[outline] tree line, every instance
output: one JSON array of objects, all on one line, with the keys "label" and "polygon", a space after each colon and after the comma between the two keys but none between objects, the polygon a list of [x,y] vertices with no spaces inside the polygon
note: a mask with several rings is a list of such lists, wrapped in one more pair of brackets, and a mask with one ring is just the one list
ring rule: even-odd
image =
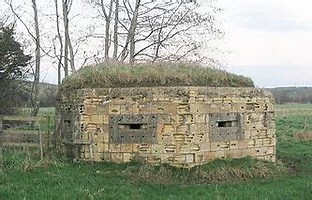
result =
[{"label": "tree line", "polygon": [[310,87],[276,87],[278,88],[273,88],[269,89],[273,95],[276,103],[278,104],[289,103],[312,103],[312,88]]}]

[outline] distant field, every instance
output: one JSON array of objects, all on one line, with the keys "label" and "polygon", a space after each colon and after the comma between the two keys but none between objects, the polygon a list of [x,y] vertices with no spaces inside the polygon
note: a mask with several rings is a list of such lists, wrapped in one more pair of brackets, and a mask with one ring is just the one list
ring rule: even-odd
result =
[{"label": "distant field", "polygon": [[[0,176],[0,199],[239,199],[311,199],[312,193],[312,140],[304,141],[298,140],[295,136],[297,132],[312,131],[312,115],[307,115],[304,111],[312,110],[312,105],[286,104],[288,105],[276,105],[277,113],[283,111],[283,115],[277,114],[276,121],[277,147],[277,167],[282,165],[288,169],[284,174],[277,176],[266,174],[263,179],[260,175],[253,179],[223,179],[221,173],[221,181],[208,184],[197,182],[193,179],[183,180],[183,176],[193,173],[194,177],[201,177],[201,171],[175,170],[167,167],[157,168],[139,167],[137,163],[125,164],[121,165],[108,163],[87,164],[83,163],[74,163],[55,157],[51,160],[38,162],[35,158],[28,160],[18,153],[5,152],[5,170],[3,176]],[[248,169],[255,162],[246,158],[235,161],[217,161],[208,166],[215,168],[222,168],[225,164],[234,167],[241,164]],[[260,164],[259,170],[264,169]],[[228,175],[224,171],[224,176]],[[52,110],[47,109],[48,113]]]},{"label": "distant field", "polygon": [[288,104],[277,104],[276,107],[276,115],[279,116],[299,115],[312,115],[312,104],[304,104],[290,103]]},{"label": "distant field", "polygon": [[[41,116],[49,116],[53,117],[55,113],[55,108],[53,107],[40,107],[38,115]],[[19,109],[19,112],[21,115],[28,116],[31,114],[31,109],[27,107],[28,108],[23,108]]]},{"label": "distant field", "polygon": [[312,110],[312,104],[303,104],[293,103],[289,103],[287,104],[276,104],[275,106],[277,110],[281,110],[294,109],[292,110],[296,109],[301,110],[305,109],[309,109]]}]

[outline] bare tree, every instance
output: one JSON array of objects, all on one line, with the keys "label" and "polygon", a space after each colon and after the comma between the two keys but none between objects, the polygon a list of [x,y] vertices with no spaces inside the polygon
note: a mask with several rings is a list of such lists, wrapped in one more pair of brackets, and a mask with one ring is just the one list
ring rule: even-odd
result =
[{"label": "bare tree", "polygon": [[113,60],[117,61],[118,47],[118,29],[119,13],[119,0],[115,0],[115,10],[114,27],[114,40],[113,38],[114,43],[113,58]]},{"label": "bare tree", "polygon": [[[130,26],[127,30],[127,37],[125,43],[125,44],[121,53],[121,61],[124,62],[128,55],[128,51],[129,53],[129,58],[130,56],[129,62],[132,63],[134,62],[135,42],[135,34],[137,26],[137,22],[139,14],[139,9],[141,5],[141,0],[137,0],[135,1],[134,10],[131,6],[128,1],[128,7],[125,0],[124,1],[124,6],[126,9],[126,13],[129,18],[130,22]],[[128,48],[130,45],[130,50],[128,50]],[[132,17],[129,16],[133,15],[132,16]]]},{"label": "bare tree", "polygon": [[[119,4],[119,0],[110,0],[108,5],[103,1],[105,0],[100,0],[100,2],[94,1],[87,1],[88,3],[98,10],[102,19],[104,19],[105,23],[104,44],[104,59],[105,61],[109,60],[110,56],[109,57],[109,52],[112,40],[111,37],[111,25],[112,21],[114,21],[113,25],[113,39],[114,45],[113,54],[113,58],[115,61],[117,57],[118,45],[118,20]],[[114,12],[114,20],[112,16]]]},{"label": "bare tree", "polygon": [[[54,0],[55,9],[56,23],[57,38],[59,42],[60,46],[60,51],[59,49],[60,54],[58,57],[56,52],[55,53],[56,57],[58,61],[57,67],[58,73],[58,85],[62,84],[61,83],[62,78],[61,75],[62,62],[63,56],[63,42],[60,29],[59,13],[58,10],[58,0]],[[64,72],[65,76],[68,76],[68,67],[67,70],[64,66]],[[55,51],[56,51],[56,47],[54,47]]]},{"label": "bare tree", "polygon": [[33,85],[32,105],[33,108],[32,115],[35,116],[38,114],[39,108],[39,103],[38,99],[39,93],[39,89],[40,71],[40,67],[41,55],[40,48],[41,50],[40,43],[40,35],[38,17],[38,12],[36,0],[32,0],[32,6],[34,14],[35,35],[35,46],[36,44],[35,53],[35,69]]},{"label": "bare tree", "polygon": [[[73,1],[74,0],[62,0],[63,21],[64,25],[64,33],[65,37],[64,42],[64,64],[65,76],[68,76],[68,63],[70,63],[70,66],[73,73],[75,70],[74,56],[74,52],[69,33],[69,14]],[[67,75],[66,73],[67,70]]]},{"label": "bare tree", "polygon": [[105,35],[104,52],[104,56],[105,60],[108,60],[109,58],[110,39],[110,22],[112,17],[113,5],[114,0],[110,0],[110,2],[108,6],[108,11],[106,11],[104,1],[102,0],[101,1],[100,5],[105,19]]},{"label": "bare tree", "polygon": [[[58,83],[61,83],[62,75],[61,71],[64,70],[64,76],[67,76],[79,66],[88,64],[91,59],[99,62],[112,59],[131,63],[149,61],[147,62],[165,61],[202,60],[209,59],[209,54],[202,53],[209,48],[209,41],[222,34],[218,28],[218,24],[215,18],[215,13],[219,11],[210,7],[203,12],[199,9],[201,4],[191,1],[133,0],[83,0],[93,6],[97,12],[91,12],[87,10],[78,14],[73,12],[75,11],[74,6],[79,6],[79,3],[72,0],[54,0],[53,11],[48,11],[56,14],[45,14],[50,17],[57,26],[53,30],[53,35],[49,32],[54,40],[47,40],[44,32],[46,29],[45,24],[42,24],[41,42],[45,44],[52,41],[52,43],[47,45],[54,46],[54,56],[48,59],[56,59],[52,62],[57,63],[58,79]],[[35,22],[33,29],[29,24],[24,22],[28,18],[19,13],[18,20],[22,22],[33,40],[32,44],[36,44],[37,40]],[[71,26],[71,22],[83,15],[91,16],[93,21],[89,20],[90,24],[87,28],[81,29],[82,26],[86,27],[86,24],[75,24],[75,26]],[[45,48],[40,47],[39,50],[40,55],[46,55]],[[93,49],[89,48],[91,43],[97,45]],[[21,5],[21,9],[30,9]],[[81,28],[72,35],[72,31]],[[38,10],[40,17],[43,11]],[[27,2],[40,3],[33,0]],[[9,2],[12,0],[4,0]]]},{"label": "bare tree", "polygon": [[200,4],[192,3],[186,4],[182,2],[178,3],[154,3],[147,7],[143,8],[138,21],[136,38],[135,42],[139,48],[137,48],[133,57],[137,57],[137,59],[150,60],[154,62],[157,60],[164,60],[177,61],[189,58],[194,59],[201,59],[199,51],[204,48],[206,48],[206,42],[217,37],[222,36],[222,31],[217,26],[214,16],[218,10],[212,8],[210,12],[202,13],[198,10]]},{"label": "bare tree", "polygon": [[[207,47],[207,43],[212,39],[223,34],[218,27],[214,15],[219,11],[212,6],[210,6],[205,13],[198,11],[201,5],[194,1],[166,1],[122,0],[119,6],[119,0],[111,0],[109,4],[105,4],[103,0],[97,5],[102,7],[101,15],[105,20],[104,49],[104,57],[106,61],[109,56],[109,44],[113,41],[114,47],[112,57],[113,60],[119,60],[123,62],[148,61],[154,62],[160,60],[166,60],[175,61],[191,59],[199,60],[204,59],[201,52]],[[110,31],[111,23],[113,23],[113,31]],[[96,5],[96,1],[91,1],[91,4]],[[113,39],[111,39],[110,32],[113,32]],[[112,17],[113,13],[115,17]]]}]

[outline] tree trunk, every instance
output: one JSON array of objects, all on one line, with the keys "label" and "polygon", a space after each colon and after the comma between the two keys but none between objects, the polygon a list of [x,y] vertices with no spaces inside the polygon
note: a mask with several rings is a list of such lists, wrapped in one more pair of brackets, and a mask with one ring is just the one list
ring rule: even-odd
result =
[{"label": "tree trunk", "polygon": [[63,15],[64,27],[64,33],[65,37],[64,42],[64,66],[65,76],[68,76],[68,70],[69,64],[70,62],[71,71],[74,72],[75,70],[74,57],[74,53],[72,45],[70,38],[69,31],[69,21],[68,17],[70,9],[70,4],[73,3],[69,0],[62,0]]},{"label": "tree trunk", "polygon": [[66,37],[66,30],[68,30],[68,26],[67,9],[67,0],[62,0],[62,10],[63,16],[64,30],[65,34],[64,43],[64,74],[66,78],[69,74],[68,61],[69,61],[68,54],[68,37]]},{"label": "tree trunk", "polygon": [[[60,55],[58,59],[58,85],[60,85],[62,80],[61,73],[62,62],[63,52],[63,42],[62,37],[60,31],[59,17],[58,8],[58,0],[54,0],[55,4],[56,21],[57,31],[57,35],[60,45]],[[67,74],[68,76],[68,72],[67,70]]]},{"label": "tree trunk", "polygon": [[110,39],[110,32],[109,34],[110,28],[110,24],[112,13],[113,8],[113,4],[114,0],[111,0],[110,3],[108,10],[108,14],[106,13],[105,8],[103,1],[104,0],[101,0],[101,8],[104,15],[106,24],[105,27],[105,36],[104,53],[104,57],[106,62],[109,58]]},{"label": "tree trunk", "polygon": [[137,25],[138,12],[141,0],[136,0],[135,8],[133,16],[132,23],[131,23],[132,25],[130,29],[130,51],[129,60],[130,64],[133,64],[134,62],[135,46],[135,42],[134,37],[135,39],[135,33]]},{"label": "tree trunk", "polygon": [[121,61],[124,61],[126,59],[127,55],[127,51],[129,44],[130,46],[130,55],[129,62],[131,63],[135,62],[134,61],[135,43],[134,38],[137,25],[137,21],[139,8],[140,6],[141,0],[136,0],[135,7],[133,14],[133,17],[132,17],[130,26],[126,41],[126,43],[122,52],[121,59]]},{"label": "tree trunk", "polygon": [[118,46],[118,25],[119,15],[118,17],[119,9],[119,0],[116,0],[115,5],[115,12],[114,27],[114,44],[113,59],[114,60],[116,61],[117,60]]},{"label": "tree trunk", "polygon": [[164,18],[163,17],[161,24],[161,26],[158,32],[157,37],[157,41],[155,42],[156,44],[155,52],[154,57],[152,60],[153,64],[159,57],[159,52],[161,44],[161,36],[164,22]]},{"label": "tree trunk", "polygon": [[33,116],[36,116],[38,114],[39,108],[38,96],[39,94],[39,88],[40,70],[40,61],[41,57],[40,52],[40,36],[38,18],[38,12],[37,7],[36,0],[32,0],[32,5],[34,13],[35,32],[35,40],[36,44],[35,55],[35,70],[33,86],[32,103],[33,108],[32,113]]},{"label": "tree trunk", "polygon": [[71,71],[74,72],[75,70],[74,55],[73,47],[71,41],[69,34],[68,27],[68,26],[67,24],[67,29],[66,33],[68,44],[69,51],[70,55],[70,61]]}]

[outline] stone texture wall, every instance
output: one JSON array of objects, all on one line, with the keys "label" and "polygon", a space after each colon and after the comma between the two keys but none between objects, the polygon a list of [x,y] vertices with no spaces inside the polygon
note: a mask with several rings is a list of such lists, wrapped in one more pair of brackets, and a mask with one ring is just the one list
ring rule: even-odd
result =
[{"label": "stone texture wall", "polygon": [[132,159],[142,159],[150,163],[167,163],[180,167],[189,167],[205,163],[216,158],[237,158],[249,156],[266,160],[275,161],[275,130],[273,97],[268,91],[252,88],[226,88],[204,87],[154,87],[150,88],[128,88],[84,89],[72,91],[61,92],[58,100],[59,120],[56,137],[66,153],[73,158],[94,161],[128,162]]}]

